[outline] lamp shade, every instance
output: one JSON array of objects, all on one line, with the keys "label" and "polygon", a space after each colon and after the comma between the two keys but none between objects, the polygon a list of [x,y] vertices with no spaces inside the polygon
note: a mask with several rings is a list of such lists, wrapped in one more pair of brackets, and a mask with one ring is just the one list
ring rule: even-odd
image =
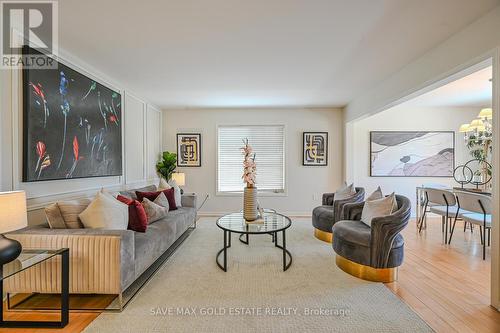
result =
[{"label": "lamp shade", "polygon": [[176,172],[172,174],[171,178],[175,181],[178,186],[184,186],[185,184],[185,174],[183,173],[178,173]]},{"label": "lamp shade", "polygon": [[16,230],[18,230],[27,226],[27,214],[26,195],[24,191],[15,191],[11,192],[0,192],[0,232],[1,234]]},{"label": "lamp shade", "polygon": [[493,110],[490,108],[485,108],[481,110],[478,116],[479,118],[491,120],[493,116]]},{"label": "lamp shade", "polygon": [[470,124],[469,129],[471,130],[475,130],[481,127],[485,128],[484,127],[484,124],[482,120],[480,119],[474,119]]},{"label": "lamp shade", "polygon": [[461,133],[465,133],[470,131],[470,124],[462,124],[459,129],[460,134]]}]

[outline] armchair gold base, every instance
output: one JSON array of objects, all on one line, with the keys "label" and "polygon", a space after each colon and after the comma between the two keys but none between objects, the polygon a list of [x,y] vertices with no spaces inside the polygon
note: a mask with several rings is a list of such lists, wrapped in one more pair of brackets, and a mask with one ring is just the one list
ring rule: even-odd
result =
[{"label": "armchair gold base", "polygon": [[316,228],[314,228],[314,236],[318,239],[328,243],[332,243],[333,239],[333,233],[326,232],[318,229]]},{"label": "armchair gold base", "polygon": [[345,258],[339,255],[336,255],[336,265],[345,272],[351,275],[361,279],[376,282],[381,282],[385,283],[392,282],[397,280],[397,275],[398,271],[397,267],[393,268],[375,268],[368,266],[359,264]]}]

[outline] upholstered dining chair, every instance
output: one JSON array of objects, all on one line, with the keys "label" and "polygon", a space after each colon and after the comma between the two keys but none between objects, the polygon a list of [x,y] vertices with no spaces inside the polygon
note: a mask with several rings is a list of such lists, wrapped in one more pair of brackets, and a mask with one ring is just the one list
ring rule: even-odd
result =
[{"label": "upholstered dining chair", "polygon": [[458,208],[456,198],[454,193],[450,191],[441,189],[429,188],[424,189],[425,196],[425,200],[424,212],[419,223],[419,233],[421,232],[423,223],[427,212],[427,207],[429,207],[429,212],[436,214],[441,216],[442,220],[442,232],[444,232],[444,239],[446,244],[448,241],[448,234],[449,226],[451,229],[451,219],[456,218],[458,212]]},{"label": "upholstered dining chair", "polygon": [[457,219],[461,217],[465,223],[467,223],[479,225],[480,231],[481,243],[483,247],[483,260],[485,260],[486,244],[486,231],[488,231],[488,247],[490,244],[490,238],[492,222],[492,200],[490,196],[481,194],[462,192],[456,192],[457,199],[458,213],[454,220],[452,229],[450,235],[449,244],[451,244],[452,237]]},{"label": "upholstered dining chair", "polygon": [[391,214],[386,216],[376,217],[371,220],[371,227],[360,221],[365,202],[344,205],[343,220],[336,223],[333,227],[333,248],[336,254],[336,263],[338,267],[347,273],[362,279],[378,282],[391,282],[397,279],[397,268],[403,263],[404,255],[404,239],[400,233],[407,225],[410,218],[411,204],[410,199],[396,194],[397,210]]},{"label": "upholstered dining chair", "polygon": [[335,200],[335,193],[324,193],[322,197],[322,205],[314,208],[312,215],[312,222],[314,229],[314,233],[315,237],[323,241],[330,243],[332,242],[332,228],[335,223],[341,219],[342,214],[342,210],[345,204],[352,203],[363,202],[365,195],[365,190],[361,187],[355,187],[355,194],[346,199],[340,200]]}]

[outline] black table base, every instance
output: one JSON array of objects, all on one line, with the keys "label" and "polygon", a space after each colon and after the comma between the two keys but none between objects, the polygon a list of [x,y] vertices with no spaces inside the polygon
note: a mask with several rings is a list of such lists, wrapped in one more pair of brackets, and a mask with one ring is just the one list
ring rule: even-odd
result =
[{"label": "black table base", "polygon": [[[272,240],[276,247],[282,250],[283,258],[283,271],[285,271],[291,266],[292,262],[292,256],[290,252],[286,248],[286,229],[281,231],[282,235],[282,245],[278,245],[278,232],[268,233],[272,236]],[[226,272],[227,272],[227,251],[231,246],[231,231],[223,230],[224,234],[224,247],[220,250],[218,252],[216,256],[216,262],[219,268]],[[239,233],[239,240],[244,244],[249,245],[249,233]],[[223,253],[223,264],[220,263],[219,258]]]},{"label": "black table base", "polygon": [[[66,249],[59,254],[62,258],[61,273],[61,317],[60,321],[5,321],[3,315],[3,302],[0,302],[0,327],[5,328],[63,328],[68,324],[69,318],[69,249]],[[3,279],[0,284],[0,295],[3,295]]]}]

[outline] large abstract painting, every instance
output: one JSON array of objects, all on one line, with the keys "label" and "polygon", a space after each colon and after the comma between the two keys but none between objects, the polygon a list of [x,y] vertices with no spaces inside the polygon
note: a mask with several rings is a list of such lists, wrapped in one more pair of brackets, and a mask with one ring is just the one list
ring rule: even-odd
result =
[{"label": "large abstract painting", "polygon": [[454,168],[454,132],[430,131],[396,131],[392,132],[382,131],[375,131],[370,133],[371,163],[371,176],[398,177],[452,177]]},{"label": "large abstract painting", "polygon": [[121,95],[117,92],[65,65],[57,62],[57,69],[43,69],[23,68],[23,104],[24,142],[23,181],[28,182],[45,180],[122,175],[122,164]]},{"label": "large abstract painting", "polygon": [[303,166],[326,166],[328,163],[328,132],[303,132]]},{"label": "large abstract painting", "polygon": [[194,134],[178,133],[177,136],[177,166],[182,167],[201,167],[201,134]]}]

